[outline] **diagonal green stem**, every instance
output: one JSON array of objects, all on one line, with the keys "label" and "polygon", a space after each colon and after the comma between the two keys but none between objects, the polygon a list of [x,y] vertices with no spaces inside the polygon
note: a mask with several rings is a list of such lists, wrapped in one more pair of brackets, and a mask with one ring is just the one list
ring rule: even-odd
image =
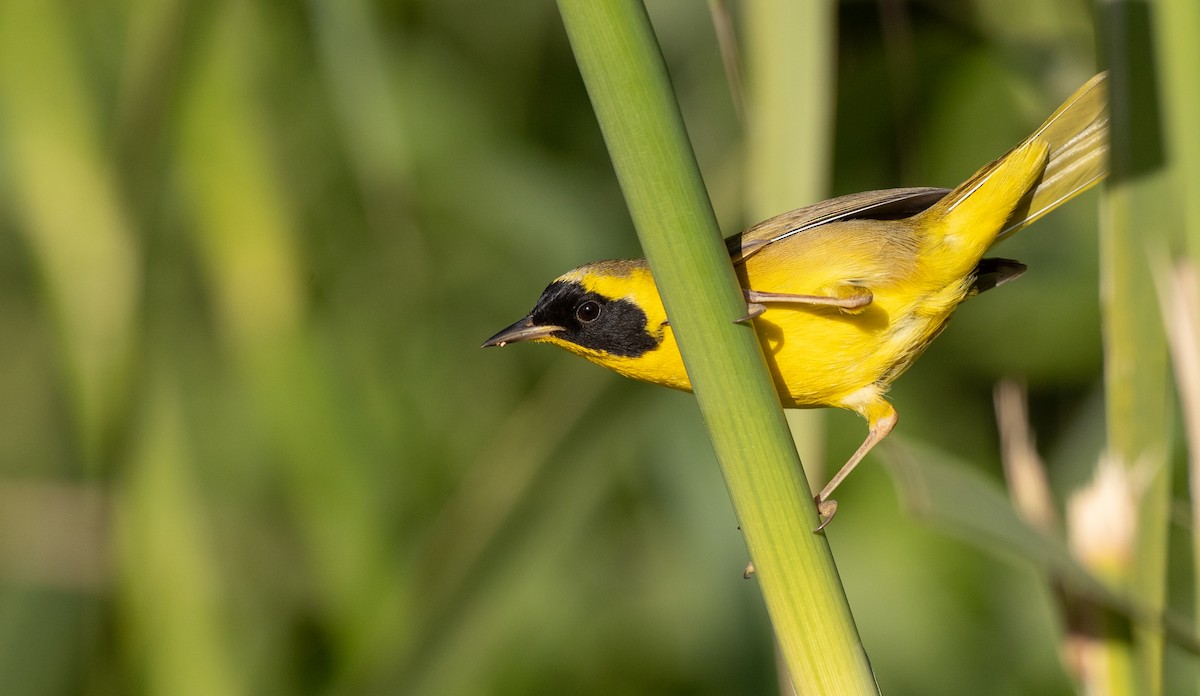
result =
[{"label": "diagonal green stem", "polygon": [[797,693],[861,694],[878,692],[824,537],[811,533],[817,522],[809,491],[753,329],[733,323],[745,307],[674,98],[662,56],[644,8],[639,0],[558,0],[562,16],[634,222],[663,297],[757,574],[762,592]]}]

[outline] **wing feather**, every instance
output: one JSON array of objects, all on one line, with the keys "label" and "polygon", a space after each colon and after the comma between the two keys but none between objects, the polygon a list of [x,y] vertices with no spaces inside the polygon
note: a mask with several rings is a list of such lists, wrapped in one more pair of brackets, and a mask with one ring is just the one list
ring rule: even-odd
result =
[{"label": "wing feather", "polygon": [[947,194],[949,189],[924,187],[891,189],[851,194],[831,199],[775,216],[745,231],[727,238],[726,243],[734,263],[739,263],[771,244],[831,222],[856,219],[879,220],[894,220],[908,217],[927,209]]}]

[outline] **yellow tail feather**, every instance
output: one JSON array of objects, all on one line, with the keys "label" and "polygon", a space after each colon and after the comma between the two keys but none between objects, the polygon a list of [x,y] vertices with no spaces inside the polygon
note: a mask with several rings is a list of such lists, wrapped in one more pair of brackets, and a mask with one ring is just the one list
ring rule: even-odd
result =
[{"label": "yellow tail feather", "polygon": [[1093,77],[1070,97],[1027,139],[1008,153],[985,166],[915,219],[927,230],[926,243],[932,245],[928,259],[939,270],[954,273],[974,264],[988,248],[1101,181],[1108,173],[1108,146],[1107,73],[1102,72]]},{"label": "yellow tail feather", "polygon": [[1107,175],[1109,163],[1109,125],[1107,71],[1093,77],[1064,102],[1029,139],[1044,140],[1049,146],[1049,160],[1042,178],[1026,199],[1019,204],[996,240],[1003,239],[1095,185]]},{"label": "yellow tail feather", "polygon": [[966,276],[996,239],[1004,225],[1044,172],[1047,162],[1048,144],[1040,139],[1030,139],[999,159],[986,166],[914,220],[918,227],[925,230],[921,258],[936,276]]}]

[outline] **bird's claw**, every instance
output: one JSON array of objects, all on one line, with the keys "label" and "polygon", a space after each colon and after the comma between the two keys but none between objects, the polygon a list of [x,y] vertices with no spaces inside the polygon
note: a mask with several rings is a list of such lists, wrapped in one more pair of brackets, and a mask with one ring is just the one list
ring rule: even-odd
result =
[{"label": "bird's claw", "polygon": [[813,532],[814,534],[822,532],[827,525],[831,522],[838,509],[838,504],[836,500],[821,500],[818,495],[815,499],[818,510],[820,521],[818,525]]},{"label": "bird's claw", "polygon": [[749,324],[754,319],[762,315],[767,309],[764,304],[756,302],[751,302],[747,304],[747,314],[735,320],[734,323],[745,324]]}]

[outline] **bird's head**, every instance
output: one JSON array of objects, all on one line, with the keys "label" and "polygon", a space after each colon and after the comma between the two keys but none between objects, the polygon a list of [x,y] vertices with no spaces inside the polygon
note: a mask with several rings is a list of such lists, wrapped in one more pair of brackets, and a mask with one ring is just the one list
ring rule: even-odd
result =
[{"label": "bird's head", "polygon": [[628,376],[663,383],[677,381],[674,376],[669,380],[644,374],[656,360],[649,359],[668,341],[673,342],[665,311],[649,268],[643,260],[600,261],[579,267],[559,277],[549,284],[529,314],[485,341],[483,347],[499,346],[525,341],[550,343]]}]

